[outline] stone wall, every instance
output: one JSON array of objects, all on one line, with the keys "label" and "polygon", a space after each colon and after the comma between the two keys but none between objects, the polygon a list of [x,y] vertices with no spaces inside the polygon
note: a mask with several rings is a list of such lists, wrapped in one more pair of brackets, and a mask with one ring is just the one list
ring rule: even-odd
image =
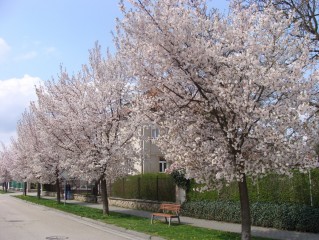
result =
[{"label": "stone wall", "polygon": [[79,201],[83,202],[96,203],[97,201],[97,200],[96,196],[92,195],[75,194],[74,194],[71,195],[73,195],[73,199]]},{"label": "stone wall", "polygon": [[[166,203],[164,202],[160,202],[148,200],[138,199],[126,199],[110,197],[108,198],[109,202],[109,206],[116,206],[125,208],[142,210],[154,212],[158,211],[159,208],[161,203]],[[92,195],[91,195],[72,194],[73,199],[78,201],[94,203],[102,203],[102,201],[101,196],[96,197]],[[42,193],[45,197],[46,196],[56,197],[56,192],[43,191]],[[61,194],[61,199],[63,199],[63,194]]]},{"label": "stone wall", "polygon": [[[56,197],[57,196],[56,192],[44,191],[42,191],[41,195],[44,196]],[[62,197],[63,197],[62,193],[61,196]]]},{"label": "stone wall", "polygon": [[[57,193],[56,192],[46,191],[41,191],[41,195],[44,196],[56,197],[55,198],[57,197]],[[65,199],[64,198],[64,193],[62,190],[60,196],[61,200]]]},{"label": "stone wall", "polygon": [[149,211],[153,212],[158,211],[159,207],[161,203],[156,201],[145,200],[137,199],[128,199],[116,198],[110,197],[109,199],[109,203],[111,206],[115,206],[132,209],[136,209]]}]

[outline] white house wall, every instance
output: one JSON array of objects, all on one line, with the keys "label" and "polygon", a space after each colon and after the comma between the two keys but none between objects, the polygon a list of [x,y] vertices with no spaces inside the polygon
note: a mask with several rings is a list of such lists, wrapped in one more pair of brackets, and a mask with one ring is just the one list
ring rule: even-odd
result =
[{"label": "white house wall", "polygon": [[136,165],[136,169],[140,172],[146,173],[155,172],[159,172],[159,163],[160,157],[164,157],[160,150],[156,145],[156,139],[152,139],[152,137],[151,132],[153,127],[149,126],[145,126],[145,127],[141,129],[141,134],[142,138],[141,143],[142,147],[140,148],[142,149],[141,154],[141,159],[140,164]]}]

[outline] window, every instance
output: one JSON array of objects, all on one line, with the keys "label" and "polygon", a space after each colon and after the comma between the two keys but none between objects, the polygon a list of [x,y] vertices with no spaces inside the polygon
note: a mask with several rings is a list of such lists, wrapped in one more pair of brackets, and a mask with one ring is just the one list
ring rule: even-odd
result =
[{"label": "window", "polygon": [[165,172],[166,168],[167,168],[167,164],[165,159],[162,157],[160,157],[159,162],[159,172]]},{"label": "window", "polygon": [[159,136],[159,129],[157,128],[152,128],[151,131],[151,138],[153,139],[157,139]]}]

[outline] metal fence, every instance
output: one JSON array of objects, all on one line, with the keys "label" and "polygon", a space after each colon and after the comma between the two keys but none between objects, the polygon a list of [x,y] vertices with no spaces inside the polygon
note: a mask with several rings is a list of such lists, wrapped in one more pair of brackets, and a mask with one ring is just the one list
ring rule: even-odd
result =
[{"label": "metal fence", "polygon": [[116,197],[128,199],[137,199],[152,200],[161,202],[165,201],[170,202],[176,202],[176,189],[175,184],[173,180],[170,176],[166,175],[150,175],[144,174],[146,175],[131,176],[117,180],[116,182],[111,185],[111,196]]}]

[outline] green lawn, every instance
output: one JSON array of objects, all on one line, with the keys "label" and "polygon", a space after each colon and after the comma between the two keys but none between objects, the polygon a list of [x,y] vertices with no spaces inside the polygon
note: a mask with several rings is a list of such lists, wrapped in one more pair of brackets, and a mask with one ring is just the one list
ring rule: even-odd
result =
[{"label": "green lawn", "polygon": [[0,194],[12,193],[10,191],[6,192],[2,190],[0,190]]},{"label": "green lawn", "polygon": [[[42,199],[38,200],[37,197],[20,195],[16,197],[24,200],[56,209],[74,214],[79,216],[97,220],[110,224],[112,224],[127,229],[162,237],[166,239],[183,240],[187,239],[210,240],[240,240],[240,236],[239,234],[224,232],[182,224],[172,223],[171,227],[160,221],[155,221],[155,224],[151,225],[150,223],[150,219],[133,216],[119,213],[111,212],[109,216],[102,215],[102,210],[68,203],[65,206],[63,203],[59,204],[54,200]],[[255,240],[265,240],[265,238],[252,237]]]}]

